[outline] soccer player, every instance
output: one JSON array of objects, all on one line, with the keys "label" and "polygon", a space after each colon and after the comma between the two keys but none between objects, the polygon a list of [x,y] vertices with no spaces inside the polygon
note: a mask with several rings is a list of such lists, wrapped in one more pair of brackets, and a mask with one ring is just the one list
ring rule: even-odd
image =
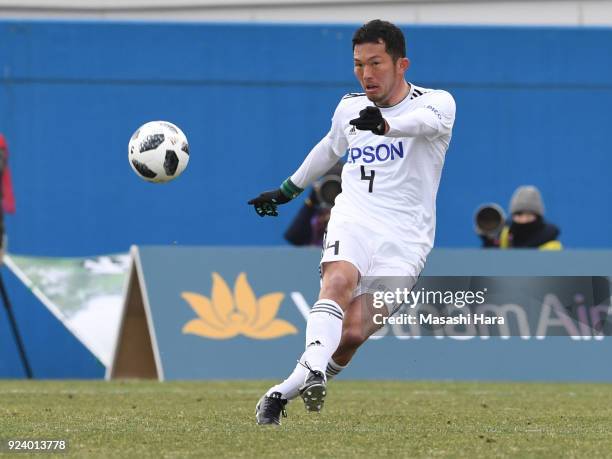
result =
[{"label": "soccer player", "polygon": [[[283,382],[270,388],[257,404],[256,419],[259,424],[280,424],[281,413],[286,417],[285,404],[300,394],[308,411],[321,411],[327,390],[327,380],[345,368],[358,348],[380,327],[372,318],[382,310],[373,308],[371,291],[362,285],[365,279],[402,276],[413,287],[433,244],[435,229],[435,199],[455,117],[455,101],[447,91],[422,88],[406,81],[405,74],[410,65],[403,34],[399,28],[387,21],[375,20],[365,24],[356,31],[353,38],[354,74],[366,93],[349,93],[340,100],[333,116],[330,131],[311,151],[296,172],[281,184],[280,189],[264,192],[249,202],[260,216],[277,216],[277,206],[290,201],[347,153],[347,160],[342,173],[342,192],[336,199],[328,226],[321,262],[322,281],[319,298],[311,308],[306,327],[306,348],[294,370]],[[386,315],[395,311],[385,310]]]}]

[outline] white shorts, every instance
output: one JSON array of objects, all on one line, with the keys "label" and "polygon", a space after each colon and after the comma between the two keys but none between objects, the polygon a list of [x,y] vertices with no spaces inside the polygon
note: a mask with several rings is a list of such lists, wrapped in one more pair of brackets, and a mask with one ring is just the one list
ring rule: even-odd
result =
[{"label": "white shorts", "polygon": [[[336,220],[332,218],[329,223],[323,243],[321,264],[334,261],[347,261],[354,265],[360,273],[360,281],[354,293],[354,297],[366,293],[373,293],[382,289],[391,290],[398,288],[406,288],[410,290],[414,287],[423,268],[425,260],[422,247],[414,247],[397,240],[395,236],[378,231],[360,224],[343,220]],[[389,313],[395,312],[395,307]]]}]

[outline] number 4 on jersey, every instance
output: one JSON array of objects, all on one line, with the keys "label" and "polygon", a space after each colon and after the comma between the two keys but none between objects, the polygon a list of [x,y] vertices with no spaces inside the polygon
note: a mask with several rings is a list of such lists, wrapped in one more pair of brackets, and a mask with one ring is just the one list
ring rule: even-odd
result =
[{"label": "number 4 on jersey", "polygon": [[361,165],[361,180],[368,180],[369,182],[369,187],[368,192],[371,193],[373,192],[373,185],[375,174],[375,170],[371,170],[371,171],[370,175],[366,175],[366,170],[364,165]]}]

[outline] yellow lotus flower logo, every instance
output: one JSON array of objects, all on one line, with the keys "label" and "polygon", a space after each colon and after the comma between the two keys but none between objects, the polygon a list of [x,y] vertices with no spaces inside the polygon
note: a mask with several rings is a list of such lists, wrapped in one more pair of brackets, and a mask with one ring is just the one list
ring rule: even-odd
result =
[{"label": "yellow lotus flower logo", "polygon": [[284,320],[275,318],[281,303],[284,297],[283,293],[277,292],[267,294],[257,299],[247,280],[245,273],[240,273],[236,280],[233,294],[223,278],[217,273],[212,273],[213,282],[211,298],[192,292],[184,292],[180,295],[191,307],[198,316],[184,325],[181,331],[185,334],[192,334],[215,339],[228,339],[241,334],[256,339],[274,339],[285,335],[298,333],[296,327]]}]

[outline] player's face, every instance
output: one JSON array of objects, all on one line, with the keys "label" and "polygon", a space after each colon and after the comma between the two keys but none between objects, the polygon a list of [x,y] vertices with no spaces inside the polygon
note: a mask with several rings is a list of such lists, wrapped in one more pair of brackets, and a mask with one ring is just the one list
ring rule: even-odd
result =
[{"label": "player's face", "polygon": [[512,219],[514,223],[521,224],[527,224],[532,222],[536,220],[537,218],[536,214],[529,212],[517,212],[512,215]]},{"label": "player's face", "polygon": [[385,43],[366,43],[355,45],[354,52],[354,73],[366,93],[369,100],[380,106],[387,106],[396,104],[406,95],[401,93],[406,86],[404,78],[404,74],[410,64],[407,58],[399,58],[394,62],[392,57],[386,52]]}]

